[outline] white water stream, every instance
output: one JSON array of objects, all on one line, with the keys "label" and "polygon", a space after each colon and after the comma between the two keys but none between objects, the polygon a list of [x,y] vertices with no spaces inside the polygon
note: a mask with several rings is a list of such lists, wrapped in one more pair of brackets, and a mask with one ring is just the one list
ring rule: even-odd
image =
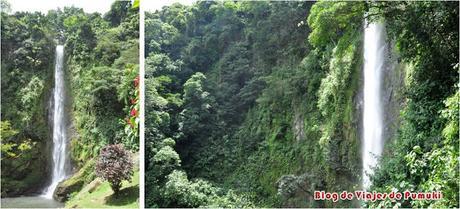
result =
[{"label": "white water stream", "polygon": [[363,149],[362,153],[363,169],[363,188],[368,189],[371,183],[369,177],[369,176],[373,174],[373,168],[377,165],[377,161],[381,154],[383,149],[383,120],[382,111],[383,107],[381,99],[382,91],[382,74],[385,57],[385,49],[386,45],[385,34],[385,28],[383,23],[370,23],[368,26],[366,21],[366,24],[364,42],[364,102],[363,125]]},{"label": "white water stream", "polygon": [[68,164],[67,153],[67,135],[66,130],[64,109],[65,101],[64,68],[63,70],[64,58],[64,46],[58,45],[56,48],[55,75],[55,85],[53,95],[54,102],[53,113],[53,144],[52,155],[53,159],[52,168],[52,174],[51,183],[44,191],[43,196],[50,199],[53,198],[53,194],[59,182],[63,180],[67,177],[66,164]]}]

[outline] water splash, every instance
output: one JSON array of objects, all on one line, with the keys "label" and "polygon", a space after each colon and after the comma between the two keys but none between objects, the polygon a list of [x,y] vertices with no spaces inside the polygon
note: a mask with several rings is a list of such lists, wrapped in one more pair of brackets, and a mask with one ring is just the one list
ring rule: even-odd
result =
[{"label": "water splash", "polygon": [[373,167],[377,166],[377,161],[381,154],[383,149],[383,123],[381,94],[382,90],[382,74],[385,57],[386,44],[385,41],[385,28],[383,23],[372,23],[368,24],[366,23],[367,27],[365,28],[364,43],[364,102],[363,125],[363,149],[362,153],[363,169],[363,188],[368,189],[371,183],[369,177],[369,176],[373,174]]},{"label": "water splash", "polygon": [[66,166],[68,161],[67,156],[67,141],[66,124],[64,111],[65,99],[64,71],[63,67],[64,59],[64,46],[58,45],[56,48],[55,75],[55,83],[53,99],[54,99],[53,118],[52,116],[53,128],[53,149],[52,153],[53,159],[53,165],[51,183],[44,191],[43,196],[47,198],[52,199],[54,191],[59,183],[67,177]]}]

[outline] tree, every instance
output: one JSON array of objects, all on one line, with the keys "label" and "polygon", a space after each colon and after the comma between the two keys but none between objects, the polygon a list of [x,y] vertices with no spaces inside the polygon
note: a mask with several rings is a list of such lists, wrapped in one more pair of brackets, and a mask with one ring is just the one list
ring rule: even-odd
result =
[{"label": "tree", "polygon": [[213,99],[209,92],[205,91],[204,86],[204,82],[206,78],[203,73],[198,72],[191,77],[184,85],[184,90],[183,101],[184,103],[182,112],[180,114],[181,121],[179,125],[180,126],[179,130],[183,132],[186,137],[192,138],[200,135],[201,136],[209,134],[210,130],[208,124],[211,124],[212,114],[212,109]]},{"label": "tree", "polygon": [[123,181],[124,180],[130,181],[133,174],[133,164],[132,160],[128,151],[124,149],[123,145],[119,144],[113,145],[108,145],[102,148],[98,159],[96,165],[96,176],[100,177],[109,182],[112,189],[117,196],[119,192]]},{"label": "tree", "polygon": [[165,198],[169,199],[170,203],[176,207],[197,207],[202,206],[207,204],[210,199],[215,197],[217,192],[216,188],[212,186],[209,182],[201,180],[189,181],[185,172],[176,170],[167,176],[167,181],[165,185]]},{"label": "tree", "polygon": [[179,156],[175,150],[174,151],[173,147],[175,144],[174,140],[170,138],[166,138],[166,139],[162,141],[160,150],[153,156],[152,166],[155,171],[154,175],[158,177],[158,178],[162,178],[168,175],[175,169],[180,167],[181,160],[180,160]]},{"label": "tree", "polygon": [[18,131],[12,128],[10,122],[8,121],[0,121],[1,143],[2,160],[8,158],[16,159],[22,155],[23,153],[28,151],[33,148],[33,147],[36,143],[37,142],[33,142],[29,139],[24,140],[20,141],[16,139],[15,141],[14,136],[18,135]]},{"label": "tree", "polygon": [[131,1],[115,1],[111,6],[111,8],[109,12],[108,11],[104,17],[104,19],[105,19],[111,23],[111,25],[115,27],[118,26],[127,15],[128,13],[128,11],[131,7]]}]

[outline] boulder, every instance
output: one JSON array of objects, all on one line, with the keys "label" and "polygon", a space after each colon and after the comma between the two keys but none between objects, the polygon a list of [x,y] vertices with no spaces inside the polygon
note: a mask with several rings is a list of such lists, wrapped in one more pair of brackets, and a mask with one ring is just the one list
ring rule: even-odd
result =
[{"label": "boulder", "polygon": [[97,178],[91,182],[87,187],[87,189],[88,193],[92,193],[94,191],[102,184],[102,180],[99,178]]},{"label": "boulder", "polygon": [[94,160],[88,160],[84,166],[76,173],[73,176],[66,180],[59,183],[53,195],[54,199],[58,200],[56,201],[64,202],[68,200],[71,194],[75,192],[79,192],[83,188],[84,184],[94,179],[94,174],[93,170],[94,166]]},{"label": "boulder", "polygon": [[53,195],[54,199],[60,202],[64,202],[67,201],[72,193],[80,190],[83,186],[84,182],[83,178],[79,178],[79,175],[75,175],[70,178],[66,180],[59,183],[55,190]]}]

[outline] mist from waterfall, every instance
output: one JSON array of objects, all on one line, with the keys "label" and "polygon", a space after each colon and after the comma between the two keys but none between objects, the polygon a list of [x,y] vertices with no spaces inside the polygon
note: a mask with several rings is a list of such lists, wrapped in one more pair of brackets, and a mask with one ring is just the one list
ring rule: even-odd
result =
[{"label": "mist from waterfall", "polygon": [[366,21],[364,35],[364,102],[363,125],[363,147],[362,151],[363,171],[363,188],[368,189],[371,183],[369,177],[369,176],[373,174],[373,168],[377,165],[377,161],[381,154],[383,149],[383,120],[382,111],[383,107],[381,99],[382,91],[382,74],[385,57],[385,28],[383,23],[373,23],[367,24]]},{"label": "mist from waterfall", "polygon": [[44,190],[44,197],[51,199],[53,196],[54,191],[59,183],[67,177],[66,164],[68,164],[67,153],[67,139],[65,114],[64,110],[65,102],[65,95],[64,72],[63,63],[64,65],[64,46],[59,44],[56,48],[55,75],[55,83],[53,95],[53,115],[52,119],[53,129],[52,168],[52,176],[50,185]]}]

